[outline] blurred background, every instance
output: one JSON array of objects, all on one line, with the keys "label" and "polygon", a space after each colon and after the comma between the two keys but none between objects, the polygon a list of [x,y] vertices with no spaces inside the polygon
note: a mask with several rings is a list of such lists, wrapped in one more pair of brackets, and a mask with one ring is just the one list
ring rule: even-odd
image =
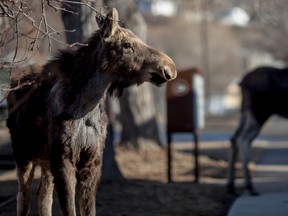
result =
[{"label": "blurred background", "polygon": [[[0,188],[5,200],[15,193],[15,172],[9,133],[6,127],[7,105],[5,98],[10,89],[9,85],[10,73],[30,64],[43,64],[60,49],[73,49],[83,45],[88,37],[98,28],[94,18],[97,13],[105,13],[112,7],[117,8],[120,17],[119,24],[130,29],[149,45],[161,50],[173,59],[179,73],[186,71],[199,71],[204,81],[202,110],[204,115],[204,124],[201,128],[200,145],[201,182],[224,183],[226,174],[229,139],[238,124],[239,110],[241,99],[238,83],[247,72],[261,65],[285,67],[288,60],[288,44],[286,40],[288,32],[288,5],[286,0],[103,0],[87,1],[43,0],[39,1],[27,0],[12,1],[2,0],[0,4],[0,146]],[[131,87],[125,90],[121,99],[107,98],[110,123],[105,155],[103,177],[109,180],[119,178],[166,182],[166,152],[165,148],[167,141],[166,135],[167,115],[166,85],[158,88],[147,83],[138,87]],[[191,156],[193,149],[191,134],[185,133],[173,136],[175,161],[173,167],[173,177],[175,181],[187,181],[191,182],[194,178],[192,174],[195,165]],[[256,162],[260,157],[262,150],[269,142],[286,141],[287,127],[284,121],[275,117],[270,125],[264,128],[263,136],[255,142],[256,146],[252,152],[251,162]],[[216,188],[194,188],[195,192],[211,198],[214,194],[225,193]],[[222,195],[222,200],[216,197],[211,204],[219,205],[219,209],[212,207],[217,213],[211,213],[207,215],[223,215],[223,204],[228,205],[223,199],[228,199],[226,195]],[[201,212],[198,207],[202,204],[206,206],[211,200],[202,201],[197,207],[199,212],[194,215],[206,215],[208,207]],[[180,112],[188,112],[192,111],[178,105]],[[167,189],[155,196],[166,196]],[[174,206],[175,197],[171,196],[171,206]],[[14,199],[12,203],[13,209],[16,204]],[[190,210],[191,203],[186,204]],[[174,188],[177,193],[180,188]],[[241,177],[240,171],[236,176]],[[12,184],[6,180],[13,180]],[[134,192],[136,186],[132,185]],[[147,192],[142,190],[139,194]],[[178,211],[175,215],[181,215]]]},{"label": "blurred background", "polygon": [[[196,67],[202,69],[205,82],[205,114],[220,116],[231,114],[239,109],[239,98],[238,82],[246,72],[260,65],[268,65],[285,66],[287,59],[287,46],[284,42],[288,29],[285,21],[287,17],[287,3],[283,0],[250,0],[155,0],[115,1],[97,1],[90,3],[99,11],[105,11],[104,5],[117,7],[122,16],[123,24],[131,28],[150,45],[155,47],[167,53],[175,62],[179,72]],[[1,19],[1,63],[2,67],[14,58],[14,62],[25,61],[25,62],[42,64],[58,49],[65,46],[66,41],[71,44],[79,40],[83,43],[89,34],[97,28],[94,19],[95,13],[83,5],[81,10],[82,18],[80,19],[82,32],[78,27],[75,33],[62,32],[66,29],[73,30],[78,25],[63,24],[61,10],[55,11],[53,7],[46,7],[45,15],[50,29],[45,30],[44,22],[40,23],[43,14],[41,8],[42,1],[30,3],[25,0],[25,9],[30,11],[30,19],[18,17],[19,21],[19,34],[16,57],[15,54],[15,46],[16,35],[11,33],[11,20]],[[156,108],[155,115],[159,117],[158,121],[164,121],[161,116],[163,112],[163,100],[156,99],[159,104]],[[40,34],[40,40],[31,43],[33,36],[39,32],[35,26],[41,23],[43,30]],[[163,95],[154,92],[162,91],[153,89],[155,98]],[[66,35],[77,35],[72,39],[66,39]],[[74,5],[72,10],[78,10],[79,5]],[[1,74],[1,80],[5,79],[5,75]],[[5,102],[1,102],[1,106],[5,106]],[[1,90],[2,98],[5,93]],[[30,23],[35,20],[34,26]],[[53,37],[52,41],[48,36]],[[54,3],[56,7],[60,6]]]}]

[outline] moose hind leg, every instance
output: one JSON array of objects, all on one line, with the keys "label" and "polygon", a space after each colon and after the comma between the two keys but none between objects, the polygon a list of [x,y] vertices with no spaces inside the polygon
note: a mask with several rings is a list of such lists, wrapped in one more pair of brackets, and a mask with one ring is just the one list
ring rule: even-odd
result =
[{"label": "moose hind leg", "polygon": [[44,216],[51,216],[52,214],[53,193],[54,188],[53,177],[50,170],[50,164],[46,164],[42,163],[41,166],[41,175],[40,184],[37,192],[38,200],[38,205],[39,215]]},{"label": "moose hind leg", "polygon": [[238,155],[238,147],[235,142],[235,134],[231,140],[231,146],[229,152],[229,156],[228,161],[229,159],[228,168],[228,177],[227,184],[228,192],[236,195],[235,190],[235,183],[234,185],[235,177],[235,165]]},{"label": "moose hind leg", "polygon": [[238,136],[235,140],[235,142],[238,147],[240,151],[242,162],[242,167],[245,180],[245,188],[249,191],[251,195],[255,195],[259,194],[255,191],[252,183],[250,171],[248,166],[250,157],[251,143],[256,137],[259,133],[261,129],[263,124],[259,123],[256,119],[252,112],[248,111],[246,112],[245,112],[243,117],[245,118],[244,124],[243,125],[243,129],[239,132]]},{"label": "moose hind leg", "polygon": [[228,161],[228,171],[227,184],[228,192],[236,195],[235,190],[235,164],[237,160],[239,150],[237,142],[238,142],[240,137],[242,136],[248,121],[247,114],[246,114],[243,112],[242,111],[238,127],[233,135],[230,140],[231,141],[230,145]]},{"label": "moose hind leg", "polygon": [[23,162],[17,161],[17,165],[18,185],[17,204],[17,215],[20,216],[28,215],[29,214],[30,206],[30,191],[31,185],[34,175],[34,171],[35,167],[32,161],[27,161]]}]

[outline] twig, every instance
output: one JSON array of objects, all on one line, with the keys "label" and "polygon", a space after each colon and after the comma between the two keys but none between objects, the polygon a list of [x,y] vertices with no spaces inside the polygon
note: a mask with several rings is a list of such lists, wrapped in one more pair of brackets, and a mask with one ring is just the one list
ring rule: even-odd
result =
[{"label": "twig", "polygon": [[[89,8],[99,16],[103,16],[100,10],[96,9],[93,4],[97,3],[97,0],[82,0],[81,2],[77,1],[69,0],[41,0],[41,11],[42,13],[39,22],[35,19],[32,9],[25,0],[0,0],[0,18],[2,17],[9,20],[7,21],[13,26],[15,30],[13,36],[15,37],[10,40],[6,34],[7,38],[5,40],[1,39],[0,44],[1,47],[0,54],[4,52],[6,44],[12,42],[12,39],[15,40],[15,49],[12,60],[8,67],[8,62],[0,62],[0,68],[13,68],[14,65],[22,63],[26,61],[31,57],[28,51],[32,51],[35,49],[35,45],[38,49],[42,40],[46,37],[48,41],[49,51],[51,51],[53,41],[71,48],[77,46],[87,46],[87,44],[82,43],[78,43],[68,44],[61,41],[56,37],[54,37],[55,34],[59,35],[61,33],[68,32],[72,32],[76,31],[75,29],[71,30],[57,30],[52,26],[49,23],[46,12],[47,10],[46,5],[52,8],[56,11],[60,10],[68,12],[77,15],[78,13],[71,10],[65,8],[65,4],[76,5],[82,5]],[[28,45],[25,50],[26,51],[19,61],[20,37],[25,37],[33,41],[29,41]],[[20,26],[19,21],[25,21],[31,24],[32,28],[28,33],[21,32],[19,28]]]},{"label": "twig", "polygon": [[[62,7],[58,7],[51,4],[50,0],[46,0],[48,1],[48,6],[49,6],[55,10],[56,12],[58,10],[67,12],[73,14],[78,15],[78,13],[74,11],[66,9],[67,8]],[[59,2],[59,4],[61,4],[60,1],[54,0],[55,1]]]},{"label": "twig", "polygon": [[[35,83],[37,82],[34,80],[30,82],[28,82],[28,81],[24,83],[23,82],[20,86],[20,84],[15,87],[12,88],[7,86],[4,84],[0,86],[0,89],[4,91],[14,91],[19,89],[25,86],[30,86]],[[6,87],[3,87],[4,86]]]},{"label": "twig", "polygon": [[72,48],[76,46],[87,46],[89,45],[85,43],[81,43],[78,42],[68,45],[68,47]]},{"label": "twig", "polygon": [[[18,30],[18,26],[17,17],[16,18],[16,24],[15,22],[16,28],[16,43],[14,55],[12,60],[11,65],[11,67],[16,58],[18,53],[19,40],[19,36],[17,30]],[[10,72],[11,74],[11,71]]]}]

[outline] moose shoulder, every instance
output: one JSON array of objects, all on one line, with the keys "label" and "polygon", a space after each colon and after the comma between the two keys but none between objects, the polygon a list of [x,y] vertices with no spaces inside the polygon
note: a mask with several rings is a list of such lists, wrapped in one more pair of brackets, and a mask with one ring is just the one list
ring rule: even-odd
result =
[{"label": "moose shoulder", "polygon": [[97,186],[100,176],[104,143],[106,135],[107,118],[105,113],[104,102],[106,92],[120,96],[124,88],[133,85],[139,85],[146,81],[158,86],[165,82],[175,78],[177,73],[174,62],[166,55],[160,51],[150,47],[143,42],[128,29],[122,28],[118,25],[118,13],[116,9],[112,9],[106,16],[98,16],[97,20],[99,28],[87,42],[88,46],[84,46],[75,51],[67,50],[60,51],[57,56],[42,67],[31,66],[20,72],[12,75],[11,87],[16,89],[9,92],[7,99],[9,108],[9,114],[7,122],[13,144],[13,152],[17,166],[19,189],[17,197],[17,207],[18,215],[28,215],[30,202],[30,187],[35,166],[38,162],[41,167],[41,181],[38,191],[38,207],[40,215],[51,215],[52,195],[54,186],[57,192],[63,215],[76,215],[75,196],[78,196],[80,211],[81,215],[96,215],[96,196]]}]

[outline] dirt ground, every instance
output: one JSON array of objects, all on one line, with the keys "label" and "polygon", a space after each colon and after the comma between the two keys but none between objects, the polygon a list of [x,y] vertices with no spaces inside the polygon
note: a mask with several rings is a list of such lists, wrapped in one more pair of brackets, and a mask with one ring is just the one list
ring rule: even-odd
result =
[{"label": "dirt ground", "polygon": [[[122,173],[126,180],[122,182],[112,182],[101,185],[98,195],[98,211],[99,215],[108,216],[116,215],[127,216],[144,216],[148,215],[167,216],[189,216],[225,216],[236,197],[231,195],[226,192],[225,181],[227,166],[227,150],[228,144],[219,144],[217,148],[212,148],[208,145],[201,150],[201,154],[199,158],[200,164],[200,184],[193,183],[193,162],[192,149],[189,149],[188,145],[180,145],[174,148],[173,153],[173,183],[167,183],[166,170],[166,149],[147,149],[136,151],[118,148],[116,148],[116,158]],[[255,148],[253,154],[256,161],[261,150]],[[241,173],[239,169],[236,176],[241,177]],[[238,194],[242,193],[242,190],[238,188]]]},{"label": "dirt ground", "polygon": [[197,185],[185,182],[180,182],[168,184],[150,181],[128,181],[121,183],[104,184],[100,189],[98,195],[98,210],[99,215],[108,216],[116,215],[123,216],[149,216],[153,215],[158,216],[207,216],[225,216],[235,197],[228,195],[223,187],[208,185]]},{"label": "dirt ground", "polygon": [[[203,216],[226,216],[230,207],[237,197],[228,194],[225,187],[227,171],[228,148],[229,144],[228,140],[214,141],[208,142],[204,142],[200,141],[200,154],[199,158],[200,170],[200,184],[193,183],[194,179],[194,161],[192,145],[190,142],[186,142],[174,144],[172,153],[173,157],[172,170],[173,183],[167,183],[166,164],[166,149],[142,149],[137,151],[124,149],[119,147],[115,148],[116,154],[116,159],[122,173],[126,180],[122,182],[113,182],[102,184],[98,194],[98,211],[99,215],[108,216],[116,215],[123,216]],[[224,126],[219,119],[213,120],[207,125],[206,130],[221,133],[224,131],[230,133],[235,129],[235,117],[230,123],[228,120]],[[252,150],[250,167],[252,171],[255,163],[261,155],[262,150],[266,143],[257,142]],[[238,161],[236,176],[242,178],[241,166]],[[240,188],[237,188],[238,195],[244,191]]]},{"label": "dirt ground", "polygon": [[[184,142],[173,145],[173,162],[172,166],[173,172],[173,183],[167,183],[166,170],[166,149],[155,148],[153,149],[129,150],[118,147],[115,148],[117,162],[124,177],[123,181],[114,181],[102,183],[97,194],[97,216],[104,216],[185,216],[226,216],[229,208],[237,197],[227,194],[225,186],[227,166],[228,146],[228,141],[200,142],[200,154],[199,158],[200,166],[200,184],[193,183],[194,179],[193,175],[194,161],[191,143]],[[0,173],[0,215],[7,216],[12,215],[16,215],[16,197],[17,189],[16,174],[15,170],[2,170]],[[261,148],[254,148],[252,155],[252,161],[257,161],[261,152]],[[55,197],[55,204],[53,208],[53,215],[60,215],[59,206]],[[34,182],[32,190],[35,195],[37,188],[39,173],[38,173]],[[30,215],[38,215],[36,205],[32,205]],[[37,203],[35,196],[32,196],[32,202]],[[240,168],[237,173],[237,177],[241,177]],[[237,192],[242,193],[242,191],[239,187]]]}]

